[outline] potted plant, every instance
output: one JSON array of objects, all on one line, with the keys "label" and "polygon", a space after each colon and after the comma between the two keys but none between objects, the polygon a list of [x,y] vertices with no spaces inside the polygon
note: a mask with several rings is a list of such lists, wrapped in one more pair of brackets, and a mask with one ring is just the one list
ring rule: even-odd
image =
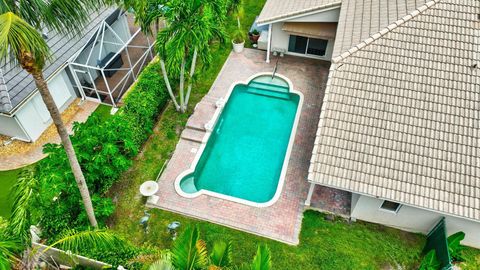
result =
[{"label": "potted plant", "polygon": [[256,29],[255,29],[251,32],[250,39],[252,42],[253,43],[257,43],[258,39],[259,39],[260,35],[259,31]]},{"label": "potted plant", "polygon": [[240,53],[243,51],[245,42],[245,33],[240,28],[236,28],[236,29],[232,34],[232,39],[233,49],[236,53]]}]

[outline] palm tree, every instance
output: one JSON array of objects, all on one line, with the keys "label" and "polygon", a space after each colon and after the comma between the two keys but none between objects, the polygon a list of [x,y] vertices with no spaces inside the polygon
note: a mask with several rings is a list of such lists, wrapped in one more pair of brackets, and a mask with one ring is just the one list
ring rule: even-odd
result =
[{"label": "palm tree", "polygon": [[29,245],[23,245],[17,240],[8,236],[0,231],[0,270],[8,270],[12,268],[12,265],[17,265],[18,268],[28,270],[33,269],[37,269],[41,260],[44,260],[44,254],[52,248],[57,247],[63,250],[77,253],[81,250],[88,250],[96,248],[104,248],[105,250],[121,245],[125,244],[122,239],[118,238],[114,233],[104,230],[92,230],[80,231],[80,232],[72,230],[61,236],[60,239],[51,245],[43,249],[35,248]]},{"label": "palm tree", "polygon": [[201,239],[198,227],[194,226],[186,229],[174,243],[171,252],[164,253],[159,260],[150,266],[148,270],[172,270],[176,269],[189,270],[217,270],[228,269],[251,270],[271,270],[271,262],[270,251],[266,245],[262,245],[258,246],[257,252],[253,260],[250,264],[244,264],[238,268],[233,265],[233,251],[231,242],[218,241],[214,243],[210,256],[208,253],[205,241]]},{"label": "palm tree", "polygon": [[[152,35],[153,37],[152,26],[156,27],[155,28],[155,34],[159,33],[160,29],[159,21],[165,17],[165,4],[167,4],[167,0],[146,0],[142,1],[130,0],[111,0],[110,3],[114,3],[122,7],[126,10],[132,10],[135,14],[135,22],[140,26],[143,33],[147,35]],[[177,111],[180,111],[180,106],[177,102],[170,83],[168,77],[163,58],[159,57],[159,60],[163,77],[169,94],[172,100]]]},{"label": "palm tree", "polygon": [[18,64],[33,77],[35,83],[55,125],[65,150],[74,176],[80,192],[87,215],[91,226],[98,227],[87,185],[80,165],[76,156],[75,151],[60,113],[51,95],[46,81],[43,75],[43,69],[50,56],[48,45],[39,32],[41,27],[45,26],[65,34],[78,33],[89,19],[89,13],[99,6],[99,1],[91,0],[38,0],[34,1],[0,1],[0,60]]},{"label": "palm tree", "polygon": [[[200,59],[206,68],[211,61],[210,44],[214,39],[218,39],[223,42],[225,36],[223,28],[223,21],[225,17],[226,9],[225,2],[216,0],[171,0],[165,12],[167,23],[167,27],[158,33],[156,45],[156,49],[161,59],[165,59],[165,63],[161,62],[165,83],[177,109],[182,112],[186,111],[193,83],[194,75],[196,68],[197,60]],[[173,95],[165,69],[175,76],[179,75],[179,102],[177,103]],[[187,65],[190,65],[190,70],[187,72]],[[187,89],[185,93],[185,83],[187,83]]]}]

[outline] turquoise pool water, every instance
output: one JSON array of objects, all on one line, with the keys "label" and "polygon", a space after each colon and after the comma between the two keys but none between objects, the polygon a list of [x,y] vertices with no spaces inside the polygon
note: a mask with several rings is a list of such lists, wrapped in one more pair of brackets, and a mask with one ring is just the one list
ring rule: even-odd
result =
[{"label": "turquoise pool water", "polygon": [[195,193],[201,190],[205,190],[257,203],[264,203],[270,201],[276,193],[300,99],[299,95],[290,92],[288,85],[283,79],[275,77],[273,81],[270,76],[262,76],[253,80],[247,85],[236,85],[233,90],[217,122],[193,173],[186,176],[180,181],[180,188],[186,193]]}]

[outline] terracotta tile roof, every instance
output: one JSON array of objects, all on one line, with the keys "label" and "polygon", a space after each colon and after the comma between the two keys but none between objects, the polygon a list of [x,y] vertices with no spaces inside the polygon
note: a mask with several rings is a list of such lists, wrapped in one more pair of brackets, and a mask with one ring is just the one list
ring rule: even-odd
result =
[{"label": "terracotta tile roof", "polygon": [[258,18],[257,23],[262,24],[289,17],[306,13],[313,11],[318,10],[334,7],[340,7],[342,0],[267,0]]},{"label": "terracotta tile roof", "polygon": [[431,0],[408,15],[388,26],[335,59],[331,68],[308,177],[310,181],[323,185],[351,191],[480,221],[480,69],[473,64],[479,63],[480,33],[480,2],[476,0]]},{"label": "terracotta tile roof", "polygon": [[342,0],[341,10],[333,55],[337,56],[363,41],[373,34],[378,32],[397,20],[410,13],[417,8],[426,3],[426,0]]}]

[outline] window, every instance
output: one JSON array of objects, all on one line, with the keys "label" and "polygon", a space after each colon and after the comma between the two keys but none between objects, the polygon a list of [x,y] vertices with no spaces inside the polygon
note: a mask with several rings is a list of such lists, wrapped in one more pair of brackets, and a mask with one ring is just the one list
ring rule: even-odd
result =
[{"label": "window", "polygon": [[291,52],[309,55],[324,56],[326,53],[327,46],[328,44],[328,40],[319,39],[304,37],[302,36],[290,35],[289,42],[289,46],[288,51]]},{"label": "window", "polygon": [[380,209],[391,212],[397,213],[399,210],[401,206],[401,204],[394,202],[386,200],[385,199],[380,207]]}]

